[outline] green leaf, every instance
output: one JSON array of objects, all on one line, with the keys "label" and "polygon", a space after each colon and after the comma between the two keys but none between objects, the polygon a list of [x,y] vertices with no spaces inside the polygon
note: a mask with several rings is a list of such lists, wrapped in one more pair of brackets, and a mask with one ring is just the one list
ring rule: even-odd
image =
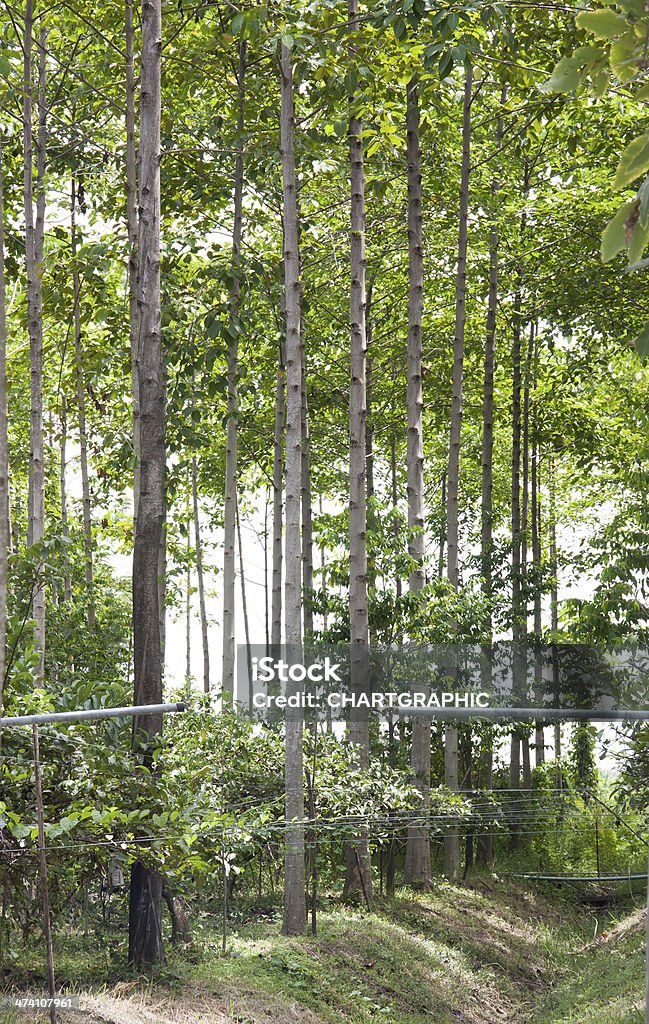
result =
[{"label": "green leaf", "polygon": [[231,29],[233,36],[239,33],[244,24],[245,16],[244,12],[239,12],[233,17],[231,24]]},{"label": "green leaf", "polygon": [[590,32],[600,39],[612,39],[622,34],[629,27],[625,17],[610,10],[602,9],[594,11],[586,11],[579,14],[576,19],[577,26]]},{"label": "green leaf", "polygon": [[571,57],[564,57],[556,65],[550,78],[545,82],[539,86],[541,91],[549,93],[560,93],[573,92],[578,88],[581,78],[579,71],[579,64],[578,59]]},{"label": "green leaf", "polygon": [[629,81],[636,75],[638,61],[637,42],[633,32],[627,32],[624,37],[613,44],[610,50],[610,60],[612,71],[623,84]]},{"label": "green leaf", "polygon": [[397,18],[394,24],[393,29],[396,40],[401,40],[405,36],[406,32],[406,26],[405,21],[401,18]]},{"label": "green leaf", "polygon": [[641,359],[645,359],[649,353],[649,322],[647,322],[638,336],[635,338],[633,343]]},{"label": "green leaf", "polygon": [[636,202],[635,200],[624,204],[619,208],[615,215],[607,225],[602,234],[601,245],[601,257],[602,263],[606,263],[613,259],[626,245],[626,222]]},{"label": "green leaf", "polygon": [[451,52],[445,52],[442,56],[439,62],[439,73],[440,79],[445,79],[453,68],[453,58]]},{"label": "green leaf", "polygon": [[623,152],[617,168],[614,187],[620,189],[629,185],[641,174],[649,170],[649,133],[646,133],[630,143]]},{"label": "green leaf", "polygon": [[281,35],[281,40],[283,44],[287,49],[292,50],[294,43],[294,38],[291,34],[287,32],[283,32]]}]

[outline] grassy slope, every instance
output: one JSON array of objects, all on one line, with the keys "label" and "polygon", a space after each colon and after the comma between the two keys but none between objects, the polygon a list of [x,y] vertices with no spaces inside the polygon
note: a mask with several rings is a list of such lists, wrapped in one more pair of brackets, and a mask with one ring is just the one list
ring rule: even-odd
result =
[{"label": "grassy slope", "polygon": [[[602,943],[591,944],[595,922],[570,904],[547,899],[528,888],[492,882],[457,888],[442,882],[432,895],[403,894],[393,902],[378,902],[373,915],[334,906],[320,915],[318,937],[298,940],[281,937],[274,914],[250,916],[233,930],[226,958],[220,955],[220,941],[206,921],[192,953],[175,954],[152,988],[127,979],[115,965],[124,955],[120,945],[94,943],[92,952],[77,939],[64,942],[58,952],[59,971],[82,991],[94,990],[94,998],[81,999],[93,1013],[85,1021],[109,1021],[113,1024],[231,1024],[268,1024],[279,1021],[300,1024],[480,1024],[591,1024],[626,1024],[640,1019],[632,1008],[643,993],[643,935],[638,927]],[[30,962],[23,957],[3,979],[19,992],[40,988],[41,975],[31,973],[40,960],[38,950]],[[0,1010],[1,1024],[12,1024],[10,1015]]]}]

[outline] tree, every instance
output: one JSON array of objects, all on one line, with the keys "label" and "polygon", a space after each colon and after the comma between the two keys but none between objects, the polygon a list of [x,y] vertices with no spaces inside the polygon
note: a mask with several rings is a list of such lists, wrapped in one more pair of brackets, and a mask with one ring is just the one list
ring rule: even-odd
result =
[{"label": "tree", "polygon": [[[352,692],[359,694],[369,690],[369,621],[368,617],[366,532],[367,526],[366,495],[366,362],[367,346],[365,316],[366,295],[365,218],[365,180],[362,124],[354,108],[355,97],[351,94],[349,123],[350,199],[350,320],[349,463],[349,559],[350,683]],[[348,843],[346,849],[345,896],[362,891],[368,903],[371,898],[371,868],[366,834],[360,834],[357,843]],[[367,766],[369,755],[369,724],[367,715],[361,709],[351,712],[349,738],[356,752],[360,767]],[[350,33],[357,32],[359,24],[358,0],[348,0],[348,26]],[[350,62],[355,65],[355,47],[353,41],[349,45]]]},{"label": "tree", "polygon": [[226,450],[224,507],[223,634],[222,689],[232,695],[234,691],[235,643],[235,566],[237,487],[237,426],[238,404],[238,337],[240,332],[241,254],[243,215],[244,173],[244,159],[243,148],[246,54],[246,41],[240,40],[237,74],[237,141],[233,198],[232,262],[231,270],[232,280],[230,291],[228,361],[228,410]]},{"label": "tree", "polygon": [[[300,500],[302,477],[302,412],[301,321],[301,300],[297,192],[294,145],[295,110],[294,106],[292,55],[285,41],[281,43],[281,114],[280,123],[284,211],[284,261],[286,337],[286,453],[285,582],[285,635],[288,659],[300,662],[302,655],[302,588],[301,569]],[[306,926],[304,842],[303,714],[288,710],[285,722],[285,811],[287,823],[284,862],[284,907],[283,932],[290,935],[302,934]],[[287,696],[299,691],[298,685],[287,683]]]},{"label": "tree", "polygon": [[[162,41],[161,0],[144,0],[142,11],[142,43],[140,101],[139,232],[138,241],[138,337],[137,362],[140,450],[139,478],[140,486],[133,558],[133,618],[135,703],[141,705],[161,703],[163,670],[159,598],[159,559],[165,519],[165,387],[161,329],[160,270],[160,76]],[[128,960],[133,966],[151,965],[164,960],[161,929],[162,874],[141,860],[136,860],[131,869]],[[152,765],[153,748],[162,732],[162,715],[141,715],[134,719],[134,738],[137,750],[144,745],[147,764]]]},{"label": "tree", "polygon": [[[466,278],[471,130],[471,110],[473,73],[471,64],[467,62],[464,85],[460,201],[458,228],[458,253],[455,304],[455,334],[453,352],[453,382],[448,466],[447,521],[447,576],[450,585],[457,590],[459,582],[458,548],[459,544],[459,479],[463,397],[464,358],[467,282]],[[458,731],[456,726],[447,726],[445,738],[445,781],[450,790],[458,789]],[[444,853],[445,874],[449,877],[454,877],[459,867],[459,838],[457,832],[451,831],[445,840]]]},{"label": "tree", "polygon": [[[419,139],[419,82],[414,76],[407,87],[408,230],[409,266],[408,331],[408,378],[407,401],[408,422],[407,461],[408,526],[410,531],[409,552],[414,564],[409,577],[410,594],[417,595],[425,585],[424,559],[425,551],[422,365],[422,329],[424,273],[423,260],[421,158]],[[404,875],[406,882],[428,889],[431,879],[429,829],[426,823],[422,826],[409,826]],[[430,808],[430,721],[414,719],[411,752],[411,766],[422,795],[422,814],[425,818]]]}]

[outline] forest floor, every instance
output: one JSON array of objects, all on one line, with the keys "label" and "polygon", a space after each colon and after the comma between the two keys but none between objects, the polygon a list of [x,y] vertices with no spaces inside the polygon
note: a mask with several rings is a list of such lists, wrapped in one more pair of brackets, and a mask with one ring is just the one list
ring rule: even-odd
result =
[{"label": "forest floor", "polygon": [[[424,1024],[630,1024],[644,1020],[644,913],[630,907],[614,916],[593,912],[567,899],[529,887],[491,878],[458,887],[440,881],[431,895],[400,892],[394,901],[377,900],[373,914],[341,907],[333,901],[319,912],[317,938],[292,939],[279,935],[280,911],[270,905],[252,906],[230,923],[227,955],[222,956],[218,915],[202,917],[196,924],[193,949],[173,953],[154,981],[130,978],[118,965],[123,959],[123,935],[58,938],[56,959],[59,977],[81,996],[82,1011],[58,1014],[61,1024],[331,1024]],[[12,954],[10,967],[0,967],[0,991],[31,992],[43,990],[42,952],[36,948]],[[1,1024],[28,1024],[29,1015],[0,1009]]]}]

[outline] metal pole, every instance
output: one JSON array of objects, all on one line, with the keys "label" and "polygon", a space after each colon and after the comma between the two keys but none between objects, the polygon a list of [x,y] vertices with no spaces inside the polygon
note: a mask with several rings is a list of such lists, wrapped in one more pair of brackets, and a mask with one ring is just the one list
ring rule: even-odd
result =
[{"label": "metal pole", "polygon": [[401,717],[427,717],[442,720],[454,719],[467,720],[483,718],[498,721],[528,721],[535,718],[541,718],[548,721],[595,721],[599,722],[622,721],[649,721],[649,710],[636,711],[622,710],[607,711],[584,709],[571,710],[540,708],[528,708],[476,707],[472,708],[458,707],[435,708],[413,707],[397,707],[391,709]]},{"label": "metal pole", "polygon": [[97,720],[118,717],[129,717],[182,712],[187,708],[183,702],[131,706],[114,708],[104,708],[78,711],[30,715],[0,718],[0,729],[24,725],[38,725],[54,723],[73,723],[78,721]]},{"label": "metal pole", "polygon": [[33,715],[0,718],[0,729],[16,726],[31,725],[33,733],[34,769],[37,811],[39,868],[41,886],[43,917],[43,926],[46,949],[48,988],[50,1003],[49,1011],[51,1024],[56,1024],[54,957],[51,924],[46,846],[45,841],[44,812],[40,757],[39,733],[38,728],[39,724],[63,723],[74,723],[80,721],[125,717],[141,716],[164,713],[175,713],[184,712],[186,705],[180,702],[166,704],[146,705]]},{"label": "metal pole", "polygon": [[34,773],[37,809],[38,843],[39,864],[41,888],[44,935],[46,950],[48,985],[48,992],[50,999],[49,1011],[51,1024],[56,1024],[54,957],[51,924],[46,849],[45,844],[44,813],[40,757],[38,724],[33,724],[33,731]]}]

